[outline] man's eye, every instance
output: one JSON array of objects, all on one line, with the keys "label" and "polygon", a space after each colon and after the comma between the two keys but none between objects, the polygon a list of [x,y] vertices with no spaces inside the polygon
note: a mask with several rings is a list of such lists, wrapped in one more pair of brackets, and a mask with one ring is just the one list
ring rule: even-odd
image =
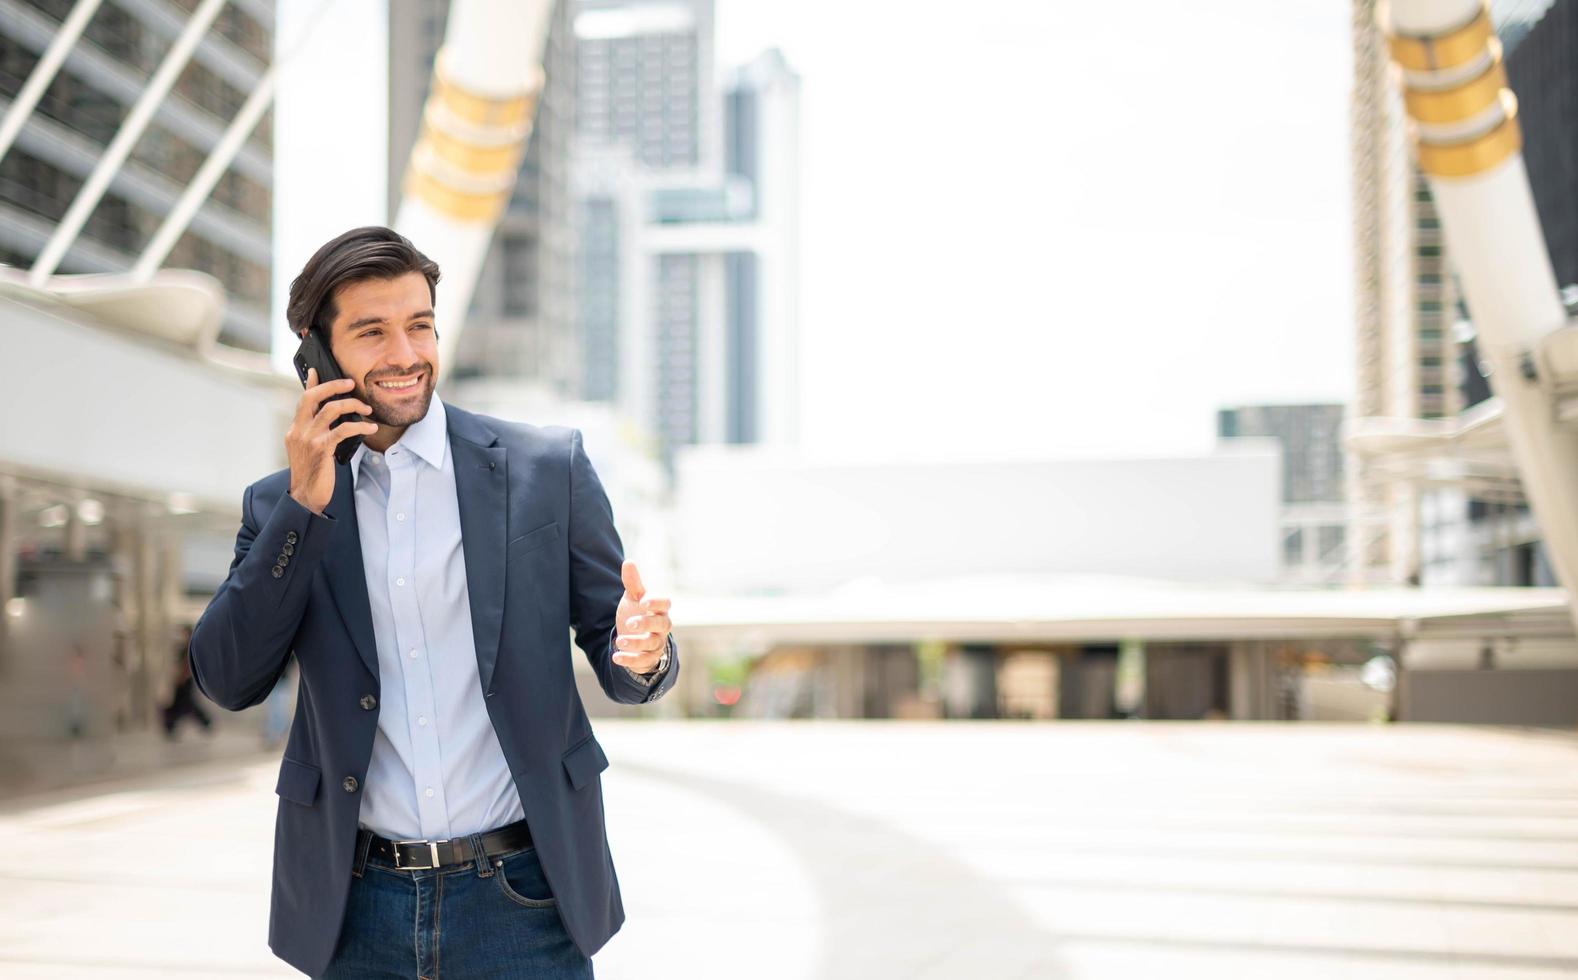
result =
[{"label": "man's eye", "polygon": [[376,329],[371,329],[365,332],[362,336],[367,337],[373,336],[382,332],[375,328]]},{"label": "man's eye", "polygon": [[414,329],[431,329],[431,325],[426,323],[422,323],[415,325]]}]

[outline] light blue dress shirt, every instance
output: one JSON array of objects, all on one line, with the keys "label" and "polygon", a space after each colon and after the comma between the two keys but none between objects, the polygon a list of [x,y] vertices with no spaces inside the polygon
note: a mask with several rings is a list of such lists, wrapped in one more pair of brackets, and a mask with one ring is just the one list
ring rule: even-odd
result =
[{"label": "light blue dress shirt", "polygon": [[[449,839],[489,830],[525,817],[522,804],[483,701],[472,626],[454,470],[443,403],[435,393],[427,413],[382,454],[360,445],[350,460],[361,549],[378,657],[381,705],[359,816],[361,825],[392,839]],[[656,678],[629,672],[645,683]]]}]

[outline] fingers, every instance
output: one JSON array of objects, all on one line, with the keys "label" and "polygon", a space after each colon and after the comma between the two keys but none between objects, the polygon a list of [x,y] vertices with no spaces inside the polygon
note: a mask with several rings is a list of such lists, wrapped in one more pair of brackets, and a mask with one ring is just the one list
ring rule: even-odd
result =
[{"label": "fingers", "polygon": [[338,394],[344,394],[354,389],[354,380],[346,378],[319,384],[315,368],[309,368],[307,386],[298,402],[296,421],[298,428],[305,428],[317,412],[320,405],[326,400]]},{"label": "fingers", "polygon": [[[327,432],[339,417],[349,414],[371,414],[372,408],[366,403],[353,397],[345,397],[330,402],[322,406],[312,421],[309,432],[314,435],[320,435]],[[346,427],[342,424],[339,428]]]},{"label": "fingers", "polygon": [[636,653],[660,651],[666,646],[668,634],[661,632],[644,632],[633,634],[623,634],[616,637],[615,644],[616,649],[627,652]]},{"label": "fingers", "polygon": [[629,617],[622,626],[621,633],[631,634],[654,631],[664,633],[671,632],[672,626],[668,616],[660,613],[641,615]]},{"label": "fingers", "polygon": [[356,421],[347,420],[335,426],[335,421],[345,416],[357,414],[371,414],[371,407],[355,397],[335,398],[325,404],[309,422],[298,438],[318,452],[326,453],[331,452],[343,441],[354,436],[367,436],[378,432],[378,424],[370,420]]},{"label": "fingers", "polygon": [[621,572],[621,577],[626,593],[634,599],[640,602],[645,592],[635,561],[625,560],[622,565]]},{"label": "fingers", "polygon": [[643,610],[653,613],[666,613],[671,607],[672,600],[667,598],[646,598],[639,603]]},{"label": "fingers", "polygon": [[328,444],[337,447],[339,443],[352,436],[367,436],[378,432],[378,423],[370,422],[355,422],[343,424],[329,431],[326,436]]},{"label": "fingers", "polygon": [[634,655],[614,654],[612,658],[616,664],[620,664],[638,673],[650,673],[656,666],[660,659],[660,655],[656,654]]}]

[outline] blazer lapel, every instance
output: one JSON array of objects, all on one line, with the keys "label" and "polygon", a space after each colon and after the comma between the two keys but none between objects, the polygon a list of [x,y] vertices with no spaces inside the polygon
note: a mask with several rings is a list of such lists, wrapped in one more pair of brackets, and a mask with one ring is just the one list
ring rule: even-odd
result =
[{"label": "blazer lapel", "polygon": [[473,415],[446,403],[445,408],[453,459],[469,599],[480,680],[484,693],[491,693],[500,642],[503,615],[507,520],[507,453],[494,432]]},{"label": "blazer lapel", "polygon": [[335,519],[336,536],[325,558],[325,580],[362,660],[374,677],[379,676],[376,646],[361,550],[353,487],[353,476],[349,464],[336,464],[336,480],[334,494],[324,512]]}]

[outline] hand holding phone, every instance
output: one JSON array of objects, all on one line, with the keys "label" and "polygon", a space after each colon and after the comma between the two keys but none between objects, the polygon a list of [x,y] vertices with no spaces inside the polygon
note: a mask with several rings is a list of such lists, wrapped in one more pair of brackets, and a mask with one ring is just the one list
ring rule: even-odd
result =
[{"label": "hand holding phone", "polygon": [[290,467],[289,496],[320,516],[333,496],[336,469],[329,461],[346,442],[377,431],[377,424],[370,421],[356,421],[358,412],[371,414],[372,408],[351,394],[355,382],[345,378],[319,383],[315,368],[307,367],[302,380],[306,386],[292,423],[285,436],[285,444]]},{"label": "hand holding phone", "polygon": [[[305,333],[293,360],[297,372],[305,388],[308,383],[309,370],[315,371],[316,378],[319,383],[338,381],[346,377],[315,328]],[[335,458],[338,463],[348,463],[363,438],[359,429],[335,447]],[[361,422],[369,421],[370,409],[366,413],[348,417],[337,417],[331,424],[331,429],[346,421]],[[347,398],[350,392],[336,389],[331,398]]]}]

